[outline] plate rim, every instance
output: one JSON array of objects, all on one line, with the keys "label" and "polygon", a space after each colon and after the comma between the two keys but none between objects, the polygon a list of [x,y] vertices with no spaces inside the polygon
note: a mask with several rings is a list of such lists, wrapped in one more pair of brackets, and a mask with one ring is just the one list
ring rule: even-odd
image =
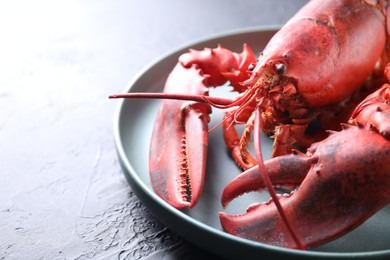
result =
[{"label": "plate rim", "polygon": [[[268,253],[281,256],[298,257],[302,260],[302,257],[330,258],[359,259],[370,257],[370,259],[388,257],[390,256],[390,249],[360,252],[334,252],[312,251],[300,250],[284,248],[261,243],[238,237],[232,235],[203,223],[168,204],[152,191],[141,179],[133,167],[127,156],[121,139],[120,130],[120,122],[124,104],[131,101],[123,99],[119,99],[114,112],[113,128],[115,145],[118,159],[122,170],[126,178],[132,189],[137,196],[156,217],[157,215],[154,208],[149,208],[150,203],[154,204],[166,211],[166,214],[172,214],[195,227],[200,229],[204,232],[210,233],[240,246],[244,245],[259,251],[268,250]],[[137,80],[160,62],[174,55],[177,55],[195,45],[197,45],[220,38],[237,36],[240,34],[244,34],[269,31],[277,31],[282,25],[270,25],[268,26],[261,26],[247,27],[235,29],[213,34],[190,41],[180,45],[166,52],[149,62],[135,74],[125,86],[123,93],[131,92]],[[188,237],[177,231],[161,219],[158,219],[180,236],[187,240],[191,241]],[[193,241],[192,243],[214,254],[216,253]],[[145,199],[151,200],[146,203]]]}]

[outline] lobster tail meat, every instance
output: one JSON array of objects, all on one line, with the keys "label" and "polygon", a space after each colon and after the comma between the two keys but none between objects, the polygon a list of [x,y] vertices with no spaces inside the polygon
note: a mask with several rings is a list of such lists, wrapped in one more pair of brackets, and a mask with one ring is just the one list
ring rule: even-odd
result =
[{"label": "lobster tail meat", "polygon": [[[390,166],[390,142],[371,128],[351,126],[339,132],[333,133],[324,141],[311,145],[306,155],[298,155],[303,157],[301,161],[294,160],[290,158],[297,155],[288,155],[273,159],[284,167],[276,167],[279,171],[270,170],[270,179],[274,175],[282,175],[284,170],[286,180],[295,178],[296,172],[285,170],[290,167],[301,170],[307,167],[306,163],[310,162],[310,166],[300,186],[290,195],[280,197],[279,201],[283,208],[297,236],[304,247],[314,247],[341,236],[359,225],[390,202],[390,177],[388,173]],[[241,237],[273,245],[292,248],[298,247],[281,221],[279,213],[272,200],[268,202],[249,207],[247,212],[241,215],[231,215],[221,212],[220,218],[223,229],[229,233]],[[242,178],[251,178],[247,176],[237,178],[228,184],[227,188],[237,186]],[[222,198],[222,200],[231,200],[231,196],[235,196],[239,193],[223,191],[228,198]],[[244,175],[253,175],[256,169],[243,173]],[[266,162],[266,165],[274,165],[275,161]]]}]

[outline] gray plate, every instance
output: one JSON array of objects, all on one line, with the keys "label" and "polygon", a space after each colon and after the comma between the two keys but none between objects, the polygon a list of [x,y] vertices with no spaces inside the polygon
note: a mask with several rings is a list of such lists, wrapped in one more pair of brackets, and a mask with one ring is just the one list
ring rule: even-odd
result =
[{"label": "gray plate", "polygon": [[[357,229],[342,238],[320,247],[308,251],[292,250],[267,245],[235,237],[222,231],[218,217],[218,212],[223,210],[220,204],[220,195],[223,188],[229,181],[241,172],[226,152],[220,127],[210,133],[210,141],[208,158],[207,177],[202,198],[194,209],[186,211],[180,211],[172,207],[159,198],[152,189],[148,173],[148,151],[151,134],[157,110],[160,102],[156,100],[138,99],[140,100],[120,100],[116,112],[114,122],[114,132],[118,155],[122,168],[129,183],[137,195],[150,210],[163,222],[169,227],[187,240],[217,255],[228,258],[236,258],[244,256],[248,259],[268,256],[277,257],[300,258],[339,258],[385,258],[390,256],[390,208],[385,208]],[[142,70],[128,85],[124,92],[161,92],[167,75],[176,63],[179,55],[190,48],[201,49],[205,47],[215,47],[220,43],[225,47],[237,52],[241,52],[243,43],[248,43],[258,54],[264,47],[277,28],[266,28],[252,28],[218,35],[189,44],[161,57]],[[237,199],[226,211],[233,213],[243,212],[249,204],[265,198],[255,193],[251,193]],[[223,111],[214,110],[210,126],[214,125],[222,119]],[[269,157],[271,141],[263,138],[264,157]],[[232,96],[224,87],[213,90],[212,95]]]}]

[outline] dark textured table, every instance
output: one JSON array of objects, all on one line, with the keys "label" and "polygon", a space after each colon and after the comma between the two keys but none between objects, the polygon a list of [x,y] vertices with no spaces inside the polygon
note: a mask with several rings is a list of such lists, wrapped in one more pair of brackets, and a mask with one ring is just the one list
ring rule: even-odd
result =
[{"label": "dark textured table", "polygon": [[137,198],[123,176],[117,158],[113,136],[113,116],[117,102],[106,98],[111,93],[121,92],[129,80],[148,63],[165,52],[191,41],[219,32],[254,26],[284,24],[307,0],[185,1],[176,0],[160,1],[143,0],[99,1],[26,1],[4,1],[0,3],[0,159],[0,259],[194,259],[212,255],[183,240],[158,221]]}]

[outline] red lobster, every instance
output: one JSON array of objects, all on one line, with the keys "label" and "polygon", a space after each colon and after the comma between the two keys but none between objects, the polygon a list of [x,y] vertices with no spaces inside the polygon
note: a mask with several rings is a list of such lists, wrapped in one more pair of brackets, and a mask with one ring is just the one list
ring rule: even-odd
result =
[{"label": "red lobster", "polygon": [[[151,143],[149,166],[153,188],[158,195],[176,208],[193,207],[200,198],[205,173],[208,137],[208,124],[211,107],[234,109],[226,114],[223,124],[225,143],[240,167],[261,174],[264,185],[269,191],[276,207],[268,210],[282,219],[283,224],[276,223],[272,226],[277,233],[281,228],[288,238],[275,243],[284,246],[302,248],[320,243],[334,236],[306,241],[307,234],[297,232],[294,217],[290,223],[291,207],[284,205],[287,200],[278,198],[273,188],[273,181],[281,182],[270,174],[276,171],[277,176],[283,173],[276,170],[271,165],[288,161],[288,166],[298,170],[297,176],[286,174],[292,183],[300,184],[305,177],[299,190],[316,190],[317,185],[311,185],[306,179],[314,174],[305,175],[307,171],[319,173],[313,165],[326,168],[327,164],[320,159],[336,151],[332,149],[327,152],[329,140],[338,139],[332,137],[311,146],[313,142],[323,139],[324,130],[311,135],[307,129],[312,125],[319,125],[321,129],[332,129],[348,117],[361,96],[359,89],[364,84],[375,87],[376,73],[382,70],[387,62],[386,42],[387,38],[386,22],[387,1],[339,0],[311,0],[272,38],[257,60],[246,44],[241,54],[234,53],[221,47],[199,51],[194,50],[181,56],[178,63],[169,76],[164,88],[164,93],[135,93],[114,95],[110,97],[153,98],[176,99],[163,101],[156,120]],[[234,234],[262,241],[268,243],[267,237],[275,234],[269,230],[252,237],[250,232],[257,222],[243,217],[242,222],[221,212],[221,222],[225,230]],[[275,137],[273,156],[282,155],[264,163],[261,155],[260,136],[261,130]],[[208,96],[208,87],[224,85],[228,81],[240,94],[233,100]],[[352,139],[362,132],[366,143],[378,133],[354,127],[359,130],[344,130],[335,136],[343,136],[336,141]],[[255,156],[251,155],[247,147],[253,129]],[[294,152],[288,156],[296,146],[309,149],[306,156]],[[240,138],[233,126],[237,124],[247,124]],[[236,192],[230,191],[223,196],[223,201],[229,201]],[[313,202],[322,198],[312,198],[307,191],[302,197]],[[307,207],[301,214],[315,214],[312,208]],[[346,149],[345,156],[353,163]],[[327,185],[341,185],[334,181]],[[338,198],[347,204],[348,199]],[[256,211],[260,218],[265,214]],[[235,183],[227,187],[238,187]],[[292,172],[283,168],[279,171]],[[361,106],[361,111],[365,111],[365,106]],[[247,190],[240,185],[240,190]],[[245,182],[248,187],[254,187]],[[343,164],[348,165],[347,159]]]}]

